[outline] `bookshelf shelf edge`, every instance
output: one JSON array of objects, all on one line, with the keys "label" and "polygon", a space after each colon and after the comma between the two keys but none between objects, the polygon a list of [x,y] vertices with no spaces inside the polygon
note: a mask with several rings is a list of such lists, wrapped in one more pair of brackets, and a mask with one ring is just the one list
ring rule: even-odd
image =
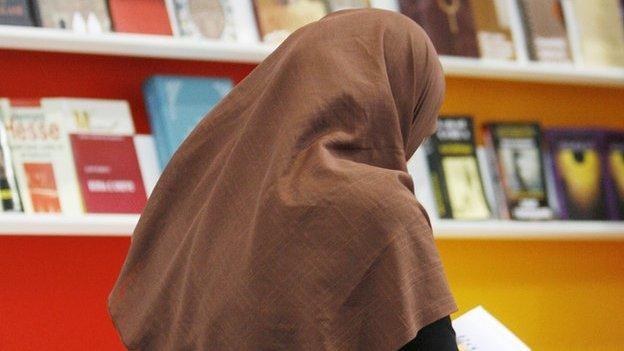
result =
[{"label": "bookshelf shelf edge", "polygon": [[[528,222],[514,222],[497,220],[473,222],[464,221],[434,220],[433,225],[435,238],[443,240],[455,239],[510,240],[624,240],[624,222],[574,221]],[[89,215],[79,216],[0,214],[0,235],[23,236],[47,235],[52,236],[118,236],[125,237],[130,236],[134,229],[138,220],[139,215]]]},{"label": "bookshelf shelf edge", "polygon": [[[243,63],[259,63],[274,50],[274,46],[258,43],[233,43],[152,35],[115,33],[97,35],[79,34],[57,29],[4,26],[0,26],[0,48],[4,49],[68,53],[139,57]],[[624,68],[585,68],[572,65],[561,65],[525,62],[509,62],[445,56],[441,58],[446,75],[452,77],[463,77],[496,80],[504,80],[624,87]]]}]

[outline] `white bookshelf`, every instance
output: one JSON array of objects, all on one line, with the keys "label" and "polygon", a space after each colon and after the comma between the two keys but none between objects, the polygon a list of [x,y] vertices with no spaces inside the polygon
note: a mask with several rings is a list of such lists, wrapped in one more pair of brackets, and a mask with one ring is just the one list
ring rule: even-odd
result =
[{"label": "white bookshelf", "polygon": [[[91,34],[79,34],[68,31],[55,29],[11,26],[0,26],[0,48],[21,50],[142,57],[208,61],[216,61],[246,63],[259,63],[273,51],[274,46],[258,43],[234,43],[150,35],[116,33],[95,35]],[[447,76],[468,77],[484,79],[492,79],[604,86],[624,87],[624,68],[585,68],[572,65],[562,65],[525,62],[503,62],[457,57],[442,57],[442,62]]]},{"label": "white bookshelf", "polygon": [[[433,222],[434,234],[438,239],[514,240],[624,240],[624,222],[574,221],[524,222],[496,220],[468,222],[464,221],[439,220]],[[0,235],[97,236],[130,236],[134,229],[138,219],[138,215],[87,215],[74,217],[58,215],[0,214]]]},{"label": "white bookshelf", "polygon": [[106,214],[98,215],[68,216],[49,214],[32,215],[0,213],[0,235],[50,235],[73,236],[127,236],[131,235],[138,220],[138,215],[126,215],[120,214],[110,215]]}]

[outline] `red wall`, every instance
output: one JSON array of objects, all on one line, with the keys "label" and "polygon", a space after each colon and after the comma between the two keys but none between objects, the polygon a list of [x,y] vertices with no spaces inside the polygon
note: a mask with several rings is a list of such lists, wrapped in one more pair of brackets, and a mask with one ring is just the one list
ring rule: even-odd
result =
[{"label": "red wall", "polygon": [[[106,299],[119,272],[130,243],[129,238],[98,237],[46,237],[0,236],[0,351],[54,350],[123,350],[106,310]],[[167,74],[227,76],[238,82],[253,69],[254,65],[169,60],[0,50],[0,97],[22,98],[54,96],[90,97],[125,99],[130,102],[137,131],[143,133],[149,132],[141,89],[142,82],[152,74]]]},{"label": "red wall", "polygon": [[123,262],[130,243],[130,238],[90,237],[44,237],[0,236],[0,350],[6,351],[49,350],[124,350],[106,310],[106,299]]}]

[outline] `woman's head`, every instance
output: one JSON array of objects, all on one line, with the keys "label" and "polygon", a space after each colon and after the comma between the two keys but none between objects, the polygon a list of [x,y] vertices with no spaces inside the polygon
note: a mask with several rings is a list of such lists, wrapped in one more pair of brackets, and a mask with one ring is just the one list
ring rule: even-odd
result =
[{"label": "woman's head", "polygon": [[378,128],[393,128],[388,118],[397,118],[407,159],[411,156],[423,139],[435,132],[438,111],[443,98],[445,86],[443,73],[436,51],[423,29],[411,19],[399,13],[374,9],[356,9],[335,12],[295,32],[275,54],[289,62],[285,66],[295,80],[292,84],[314,85],[314,89],[307,93],[313,102],[316,93],[327,100],[332,92],[340,92],[362,108],[368,114],[379,113],[375,120],[368,120]]}]

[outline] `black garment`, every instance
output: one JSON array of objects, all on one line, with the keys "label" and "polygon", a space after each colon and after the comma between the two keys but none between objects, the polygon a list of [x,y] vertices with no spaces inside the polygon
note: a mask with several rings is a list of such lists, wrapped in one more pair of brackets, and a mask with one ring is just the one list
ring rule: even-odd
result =
[{"label": "black garment", "polygon": [[458,347],[456,341],[456,334],[452,326],[450,316],[447,316],[424,327],[419,331],[414,339],[400,349],[399,351],[457,351]]}]

